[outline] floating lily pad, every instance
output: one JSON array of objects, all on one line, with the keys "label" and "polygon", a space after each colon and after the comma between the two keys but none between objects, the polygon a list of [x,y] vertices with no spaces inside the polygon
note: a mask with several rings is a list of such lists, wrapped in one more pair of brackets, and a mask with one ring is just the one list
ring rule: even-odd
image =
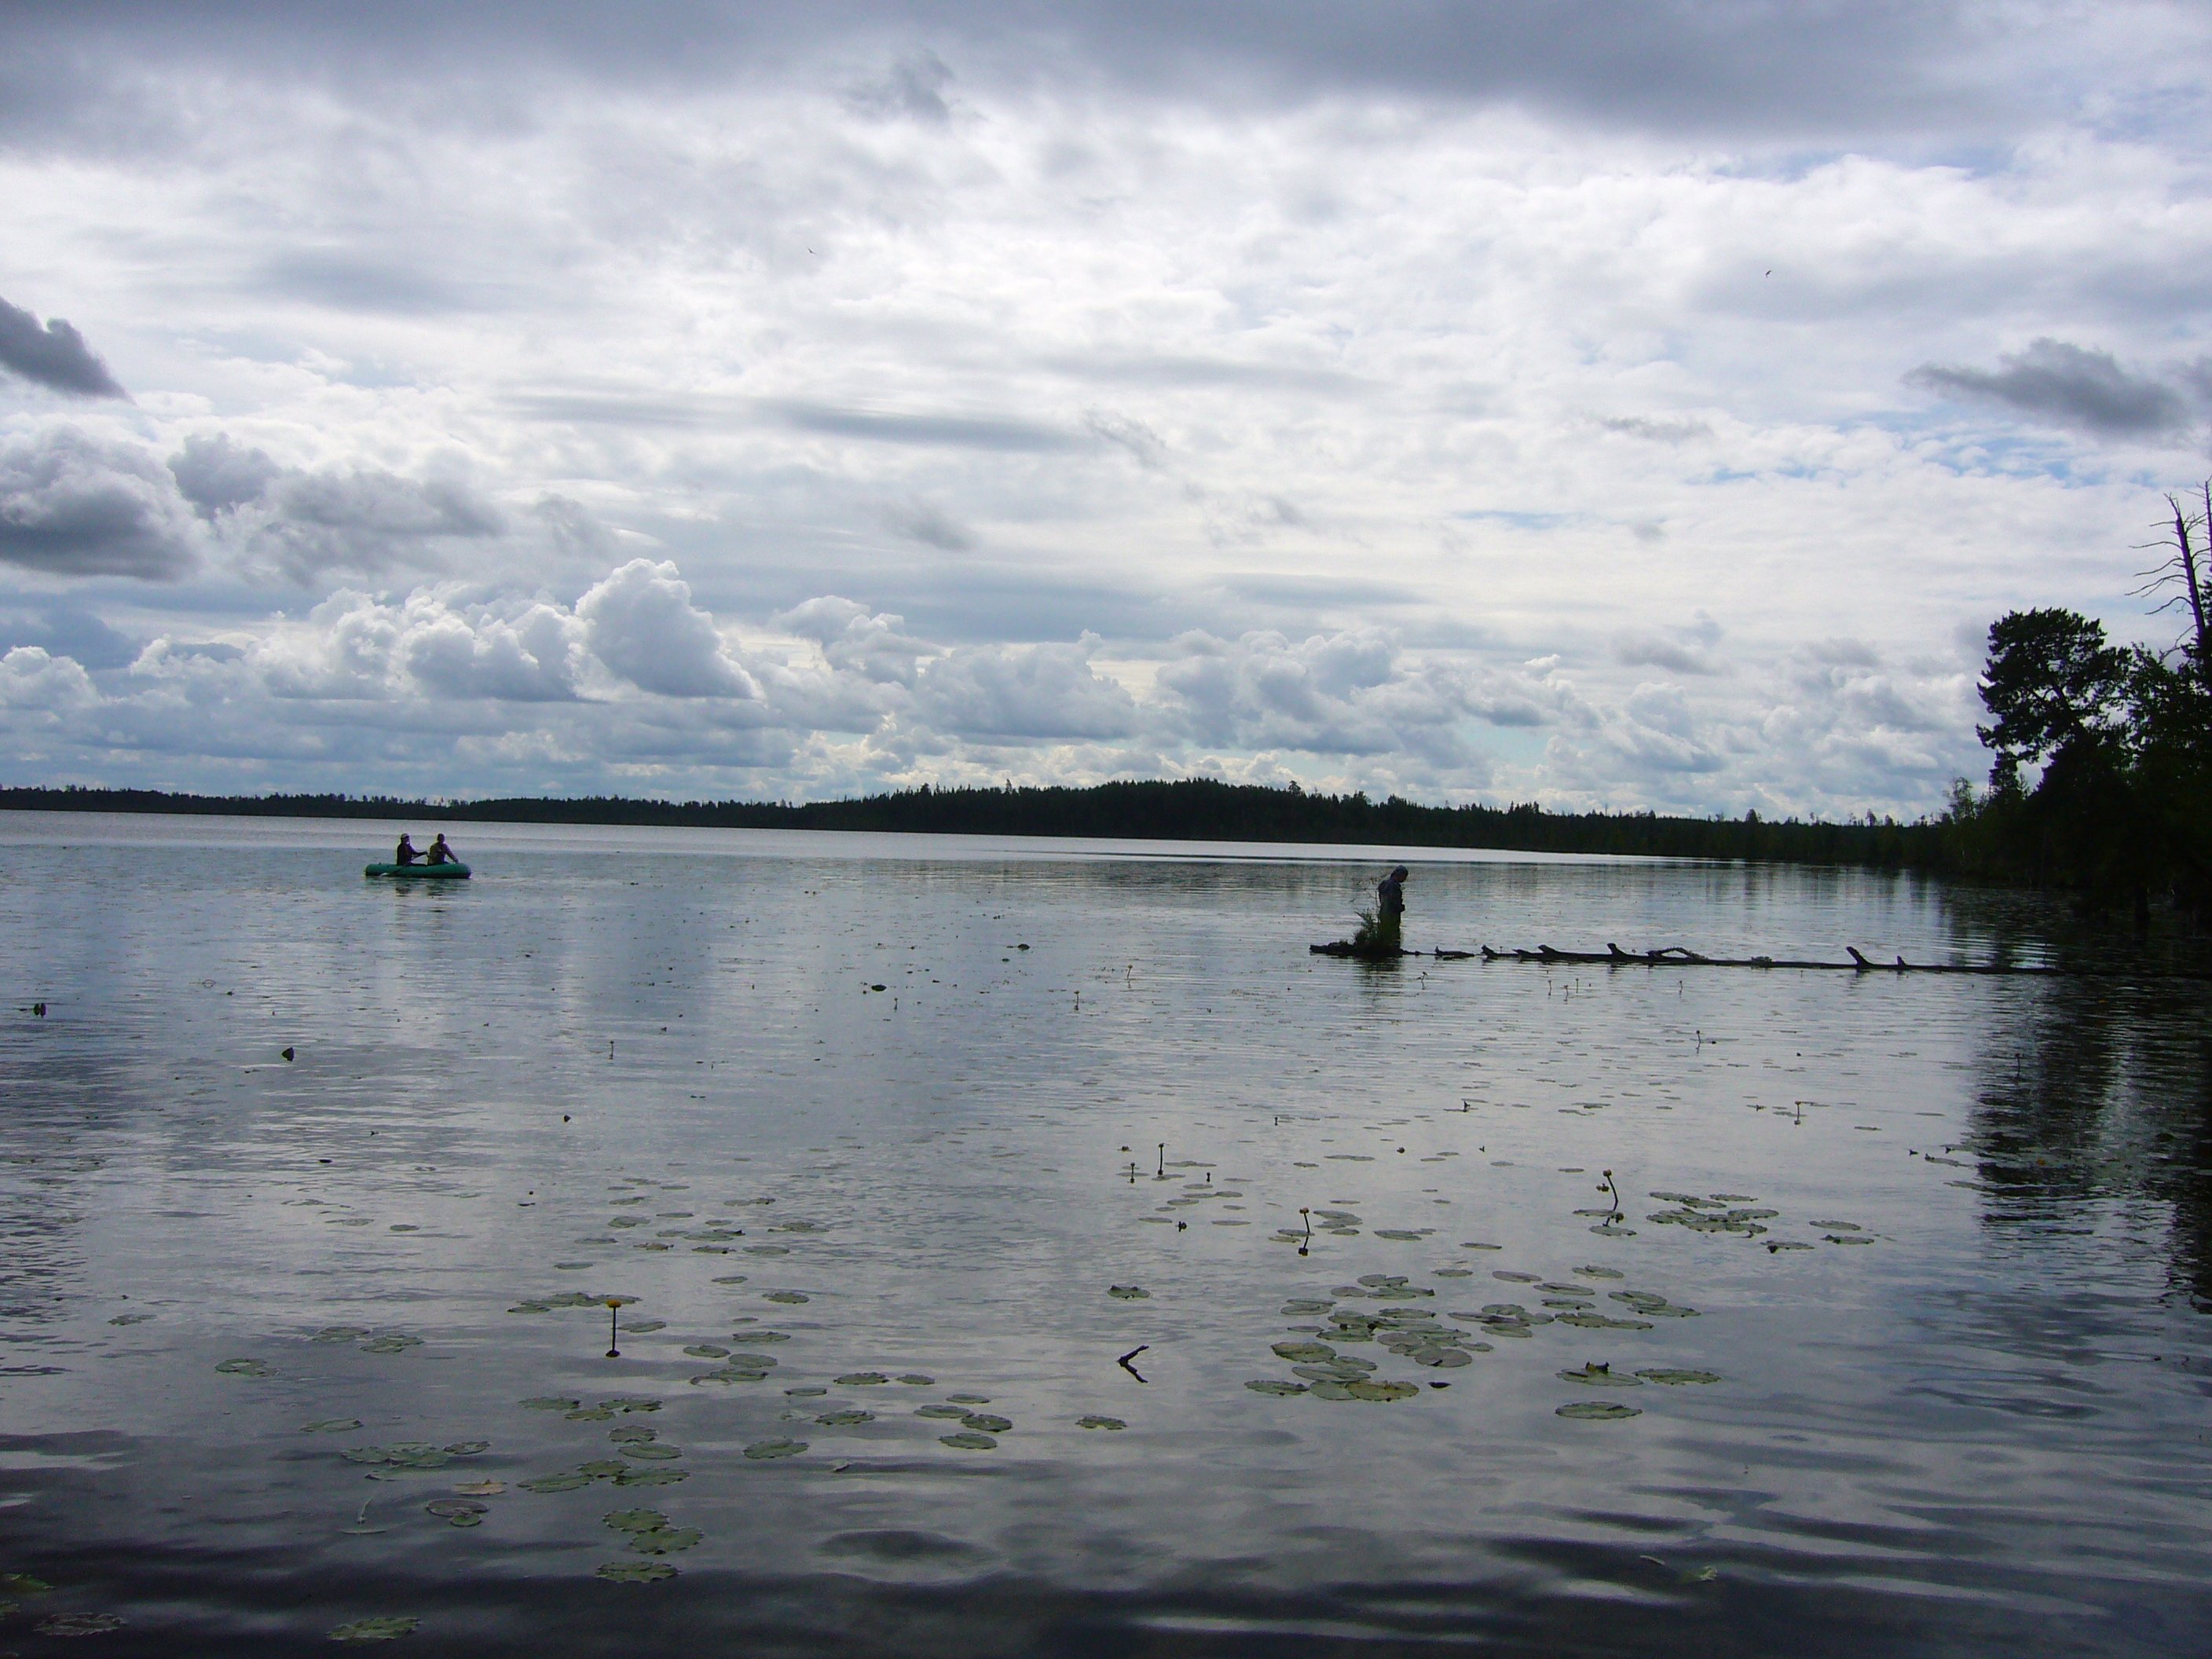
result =
[{"label": "floating lily pad", "polygon": [[1410,1356],[1415,1364],[1431,1369],[1449,1369],[1463,1367],[1472,1363],[1472,1356],[1464,1350],[1449,1346],[1437,1346],[1421,1349]]},{"label": "floating lily pad", "polygon": [[1870,1237],[1863,1235],[1826,1234],[1826,1242],[1840,1245],[1869,1245],[1875,1241]]},{"label": "floating lily pad", "polygon": [[688,1478],[688,1471],[679,1468],[655,1465],[641,1468],[626,1468],[612,1477],[613,1484],[622,1487],[669,1485],[680,1482]]},{"label": "floating lily pad", "polygon": [[657,1412],[660,1407],[660,1402],[657,1398],[644,1396],[614,1396],[603,1399],[598,1402],[599,1409],[611,1412],[629,1413],[646,1413]]},{"label": "floating lily pad", "polygon": [[636,1460],[654,1462],[673,1460],[683,1455],[681,1448],[658,1443],[629,1443],[621,1446],[622,1455]]},{"label": "floating lily pad", "polygon": [[524,1491],[542,1493],[571,1491],[592,1484],[592,1477],[580,1472],[564,1472],[521,1481],[518,1484]]},{"label": "floating lily pad", "polygon": [[956,1449],[984,1450],[995,1449],[1000,1443],[989,1434],[975,1431],[963,1431],[940,1437],[940,1443]]},{"label": "floating lily pad", "polygon": [[1121,1431],[1126,1429],[1127,1425],[1124,1420],[1109,1416],[1095,1415],[1086,1415],[1078,1419],[1078,1426],[1088,1430]]},{"label": "floating lily pad", "polygon": [[732,1351],[726,1347],[709,1343],[702,1343],[687,1346],[682,1351],[686,1356],[705,1358],[726,1358]]},{"label": "floating lily pad", "polygon": [[505,1482],[495,1480],[484,1480],[457,1485],[453,1490],[457,1494],[466,1497],[483,1497],[501,1495],[506,1491]]},{"label": "floating lily pad", "polygon": [[478,1455],[490,1448],[491,1443],[487,1440],[471,1440],[448,1443],[442,1448],[443,1451],[456,1456],[470,1456]]},{"label": "floating lily pad", "polygon": [[14,1595],[39,1595],[51,1592],[54,1588],[52,1584],[33,1575],[13,1572],[0,1573],[0,1589]]},{"label": "floating lily pad", "polygon": [[1334,1349],[1325,1344],[1310,1341],[1280,1341],[1272,1345],[1272,1350],[1278,1357],[1289,1360],[1315,1363],[1330,1360],[1336,1358]]},{"label": "floating lily pad", "polygon": [[917,1408],[914,1414],[927,1419],[958,1421],[964,1420],[969,1413],[967,1408],[962,1406],[945,1404],[932,1404]]},{"label": "floating lily pad", "polygon": [[777,1304],[794,1305],[808,1304],[811,1298],[804,1293],[793,1291],[776,1291],[765,1294],[763,1299]]},{"label": "floating lily pad", "polygon": [[578,1473],[594,1479],[614,1479],[624,1473],[628,1466],[617,1460],[610,1459],[599,1459],[586,1462],[578,1466]]},{"label": "floating lily pad", "polygon": [[860,1371],[837,1376],[834,1380],[840,1386],[870,1386],[885,1384],[890,1380],[884,1373],[872,1371]]},{"label": "floating lily pad", "polygon": [[1589,1386],[1621,1388],[1640,1386],[1638,1379],[1632,1376],[1612,1373],[1607,1362],[1591,1362],[1582,1367],[1561,1370],[1558,1374],[1561,1380]]},{"label": "floating lily pad", "polygon": [[790,1340],[788,1334],[777,1331],[765,1330],[736,1332],[727,1340],[735,1344],[760,1346],[782,1343]]},{"label": "floating lily pad", "polygon": [[580,1407],[564,1413],[565,1419],[574,1421],[601,1421],[610,1419],[615,1413],[600,1407]]},{"label": "floating lily pad", "polygon": [[1559,1315],[1558,1322],[1583,1328],[1627,1330],[1649,1330],[1655,1328],[1646,1320],[1615,1318],[1594,1312],[1575,1312]]},{"label": "floating lily pad", "polygon": [[1493,1279],[1507,1282],[1535,1285],[1540,1282],[1540,1275],[1510,1270],[1493,1270],[1492,1275]]},{"label": "floating lily pad", "polygon": [[791,1253],[788,1248],[784,1246],[763,1244],[745,1247],[748,1253],[770,1256],[784,1256]]},{"label": "floating lily pad", "polygon": [[1564,1418],[1589,1420],[1617,1420],[1641,1414],[1640,1409],[1615,1402],[1591,1401],[1573,1402],[1556,1408],[1555,1414]]},{"label": "floating lily pad", "polygon": [[220,1374],[252,1378],[266,1378],[274,1374],[264,1362],[256,1358],[240,1358],[229,1359],[218,1363],[214,1369]]},{"label": "floating lily pad", "polygon": [[1425,1235],[1420,1231],[1391,1229],[1376,1229],[1373,1237],[1400,1242],[1419,1242]]},{"label": "floating lily pad", "polygon": [[471,1499],[456,1498],[433,1500],[424,1506],[427,1513],[442,1519],[455,1527],[471,1527],[479,1524],[489,1507],[483,1503]]},{"label": "floating lily pad", "polygon": [[1140,1286],[1133,1285],[1109,1285],[1108,1291],[1109,1295],[1117,1299],[1125,1300],[1149,1299],[1150,1292]]},{"label": "floating lily pad", "polygon": [[37,1634],[69,1638],[106,1633],[123,1627],[126,1621],[119,1616],[100,1613],[66,1613],[50,1615],[34,1627]]},{"label": "floating lily pad", "polygon": [[1285,1302],[1279,1311],[1285,1316],[1327,1314],[1334,1305],[1332,1300],[1319,1298],[1293,1298]]},{"label": "floating lily pad", "polygon": [[632,1533],[629,1547],[634,1552],[653,1557],[683,1552],[695,1546],[703,1540],[703,1532],[697,1528],[663,1526],[659,1528]]},{"label": "floating lily pad", "polygon": [[110,1326],[129,1326],[153,1320],[156,1316],[148,1313],[133,1312],[118,1315],[106,1321]]},{"label": "floating lily pad", "polygon": [[719,1276],[710,1281],[719,1285],[733,1285],[746,1283],[749,1276],[741,1273]]},{"label": "floating lily pad", "polygon": [[992,1434],[1002,1434],[1010,1431],[1013,1425],[1011,1420],[999,1415],[985,1413],[974,1413],[961,1419],[963,1427],[979,1432]]},{"label": "floating lily pad", "polygon": [[951,1403],[971,1406],[992,1403],[989,1397],[970,1393],[953,1393],[947,1395],[946,1399]]},{"label": "floating lily pad", "polygon": [[301,1425],[301,1432],[337,1432],[359,1429],[363,1425],[358,1419],[322,1419]]},{"label": "floating lily pad", "polygon": [[784,1393],[789,1398],[807,1398],[824,1396],[830,1392],[826,1387],[817,1385],[802,1385],[785,1389]]},{"label": "floating lily pad", "polygon": [[1704,1370],[1668,1368],[1649,1368],[1638,1370],[1636,1376],[1650,1382],[1669,1385],[1703,1384],[1719,1382],[1723,1379],[1717,1374]]},{"label": "floating lily pad", "polygon": [[645,1425],[624,1425],[610,1431],[608,1438],[614,1443],[648,1443],[658,1438],[659,1429]]},{"label": "floating lily pad", "polygon": [[747,1458],[757,1461],[769,1461],[793,1456],[808,1449],[808,1443],[778,1437],[756,1442],[744,1448],[743,1455]]},{"label": "floating lily pad", "polygon": [[406,1616],[377,1616],[353,1621],[333,1629],[330,1633],[330,1639],[343,1642],[390,1641],[412,1633],[419,1627],[420,1619]]},{"label": "floating lily pad", "polygon": [[1415,1397],[1419,1391],[1414,1383],[1396,1381],[1367,1380],[1343,1385],[1348,1396],[1355,1400],[1374,1402],[1388,1402]]},{"label": "floating lily pad", "polygon": [[902,1385],[927,1387],[934,1386],[935,1379],[925,1374],[909,1373],[899,1375],[895,1380]]},{"label": "floating lily pad", "polygon": [[1270,1378],[1248,1381],[1245,1385],[1248,1389],[1266,1395],[1282,1396],[1302,1395],[1310,1391],[1304,1384]]},{"label": "floating lily pad", "polygon": [[650,1334],[665,1328],[666,1322],[655,1319],[643,1319],[632,1322],[624,1328],[629,1334],[640,1335]]},{"label": "floating lily pad", "polygon": [[611,1529],[627,1533],[647,1531],[669,1526],[669,1517],[655,1509],[634,1509],[611,1512],[602,1517],[603,1524]]},{"label": "floating lily pad", "polygon": [[595,1570],[595,1576],[617,1583],[641,1584],[661,1582],[677,1576],[678,1569],[665,1563],[656,1561],[619,1561],[602,1565]]},{"label": "floating lily pad", "polygon": [[874,1414],[866,1410],[855,1409],[847,1409],[823,1413],[817,1418],[816,1421],[822,1425],[836,1427],[854,1426],[875,1420]]},{"label": "floating lily pad", "polygon": [[337,1343],[350,1342],[370,1334],[368,1328],[343,1325],[334,1325],[324,1328],[317,1332],[312,1340],[319,1343]]},{"label": "floating lily pad", "polygon": [[1765,1247],[1771,1252],[1778,1252],[1785,1250],[1809,1250],[1815,1247],[1804,1243],[1795,1241],[1772,1241]]},{"label": "floating lily pad", "polygon": [[581,1271],[589,1269],[595,1265],[592,1261],[558,1262],[552,1264],[556,1271]]},{"label": "floating lily pad", "polygon": [[580,1402],[575,1399],[548,1396],[528,1398],[519,1403],[526,1409],[566,1412],[579,1409]]},{"label": "floating lily pad", "polygon": [[422,1340],[410,1335],[392,1334],[376,1337],[362,1346],[361,1352],[382,1355],[398,1353],[422,1345]]}]

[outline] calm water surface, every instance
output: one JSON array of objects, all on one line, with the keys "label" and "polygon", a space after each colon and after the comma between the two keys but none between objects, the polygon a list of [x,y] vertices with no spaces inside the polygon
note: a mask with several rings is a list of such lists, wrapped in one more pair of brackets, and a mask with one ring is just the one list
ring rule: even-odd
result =
[{"label": "calm water surface", "polygon": [[[0,816],[0,1571],[16,1575],[0,1650],[132,1654],[312,1652],[359,1620],[416,1620],[395,1652],[508,1654],[2185,1654],[2211,1637],[2211,1025],[2203,984],[1409,963],[1384,971],[1314,957],[1379,871],[1295,849],[1171,850],[910,838],[459,826],[477,879],[459,888],[362,881],[394,835],[377,824]],[[1938,957],[2074,959],[2113,947],[2025,902],[1872,876],[1733,867],[1469,858],[1415,864],[1408,940]]]}]

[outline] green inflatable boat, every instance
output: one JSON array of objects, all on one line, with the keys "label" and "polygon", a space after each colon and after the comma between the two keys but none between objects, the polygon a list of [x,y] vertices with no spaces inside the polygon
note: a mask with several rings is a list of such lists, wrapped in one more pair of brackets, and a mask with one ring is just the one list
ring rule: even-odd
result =
[{"label": "green inflatable boat", "polygon": [[467,879],[471,872],[469,866],[458,860],[435,865],[420,862],[404,866],[392,863],[372,863],[365,866],[364,876],[370,878],[422,878],[447,880]]}]

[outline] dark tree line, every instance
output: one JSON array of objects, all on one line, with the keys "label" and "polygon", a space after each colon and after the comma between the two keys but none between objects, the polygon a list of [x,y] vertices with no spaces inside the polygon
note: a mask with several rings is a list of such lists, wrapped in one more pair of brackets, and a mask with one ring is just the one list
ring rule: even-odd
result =
[{"label": "dark tree line", "polygon": [[1188,780],[1114,782],[1086,787],[921,788],[854,799],[801,804],[526,798],[444,803],[331,794],[214,797],[147,790],[0,788],[0,808],[294,816],[434,822],[458,821],[668,825],[1184,840],[1372,843],[1394,848],[1430,846],[1781,861],[1821,865],[1937,868],[1945,862],[1944,829],[1936,823],[1844,822],[1663,817],[1650,813],[1554,813],[1536,805],[1432,807],[1405,800]]},{"label": "dark tree line", "polygon": [[1991,722],[1978,730],[1995,757],[1988,791],[1978,794],[1961,782],[1947,821],[1960,868],[1996,878],[2069,889],[2096,902],[2129,902],[2144,915],[2154,898],[2166,898],[2201,926],[2212,921],[2212,637],[2208,637],[2205,536],[2212,514],[2212,483],[2206,484],[2200,506],[2168,496],[2172,516],[2157,546],[2166,555],[2140,592],[2187,618],[2178,645],[2166,651],[2110,644],[2100,623],[2063,609],[2013,612],[1992,624],[1980,693]]}]

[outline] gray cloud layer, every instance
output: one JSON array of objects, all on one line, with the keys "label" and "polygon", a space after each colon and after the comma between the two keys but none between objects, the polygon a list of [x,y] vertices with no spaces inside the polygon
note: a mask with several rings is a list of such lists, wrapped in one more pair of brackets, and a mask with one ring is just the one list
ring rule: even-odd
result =
[{"label": "gray cloud layer", "polygon": [[64,319],[50,319],[42,328],[34,314],[0,298],[0,367],[48,389],[85,397],[121,398],[127,395],[101,360],[89,349],[79,331]]},{"label": "gray cloud layer", "polygon": [[2136,437],[2167,434],[2184,427],[2192,416],[2191,399],[2174,383],[2124,369],[2112,354],[2043,337],[2020,352],[2002,355],[1996,370],[1929,364],[1912,372],[1908,383],[1942,394],[1984,399],[2051,422],[2076,427],[2104,436]]}]

